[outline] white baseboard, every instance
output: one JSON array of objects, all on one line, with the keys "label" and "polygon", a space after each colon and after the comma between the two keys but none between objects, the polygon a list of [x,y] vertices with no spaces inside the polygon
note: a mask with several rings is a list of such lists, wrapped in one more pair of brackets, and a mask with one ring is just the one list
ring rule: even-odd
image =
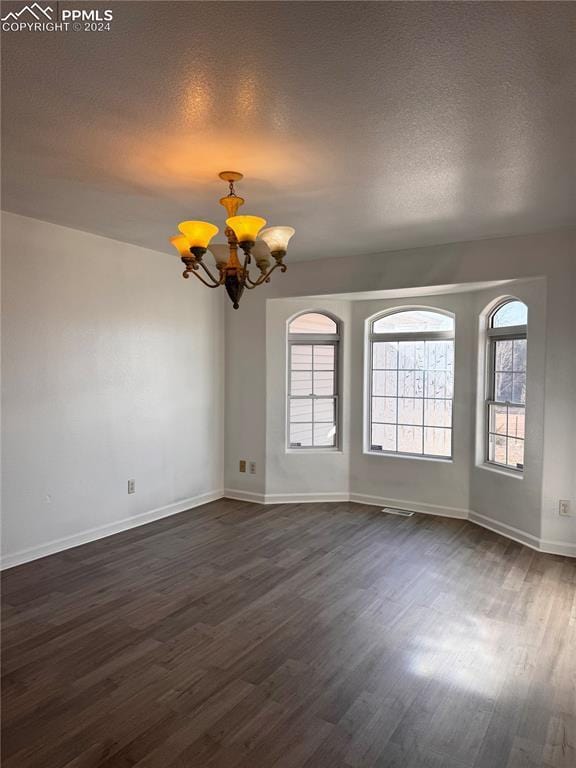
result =
[{"label": "white baseboard", "polygon": [[350,501],[350,494],[347,492],[306,492],[302,493],[274,494],[266,494],[265,499],[265,504],[280,504],[311,503],[334,502],[346,502]]},{"label": "white baseboard", "polygon": [[469,519],[470,510],[464,509],[423,503],[407,500],[394,499],[354,493],[349,494],[349,500],[356,503],[384,507],[390,507],[404,509],[424,514],[461,519]]},{"label": "white baseboard", "polygon": [[237,500],[268,505],[281,504],[336,502],[348,501],[356,503],[383,507],[388,506],[407,509],[420,513],[459,519],[466,519],[480,526],[544,553],[576,557],[576,544],[542,539],[482,514],[469,510],[354,493],[334,492],[283,494],[266,494],[230,489],[209,492],[125,519],[94,528],[4,556],[0,568],[6,569],[146,524],[225,497]]},{"label": "white baseboard", "polygon": [[553,540],[541,539],[539,551],[550,554],[555,554],[569,557],[576,558],[576,544],[557,541]]},{"label": "white baseboard", "polygon": [[269,505],[278,504],[312,503],[345,501],[346,502],[350,500],[350,495],[346,492],[315,492],[272,494],[265,494],[234,489],[225,489],[224,493],[224,497],[236,500],[252,502]]},{"label": "white baseboard", "polygon": [[264,494],[260,493],[233,489],[225,489],[223,493],[224,497],[235,500],[257,503],[262,504],[266,503]]},{"label": "white baseboard", "polygon": [[1,569],[3,570],[103,538],[155,521],[222,498],[224,494],[221,489],[185,499],[163,507],[115,522],[89,529],[80,533],[54,540],[10,554],[2,556]]},{"label": "white baseboard", "polygon": [[504,523],[495,519],[473,511],[469,513],[469,520],[482,527],[505,536],[508,538],[537,550],[540,550],[540,539],[533,535],[522,530]]},{"label": "white baseboard", "polygon": [[537,551],[549,554],[557,554],[572,557],[576,557],[576,544],[542,539],[526,532],[485,515],[471,511],[469,515],[469,520],[478,525],[529,547]]},{"label": "white baseboard", "polygon": [[278,504],[332,502],[344,501],[381,507],[390,507],[410,510],[418,513],[457,519],[467,520],[524,545],[543,553],[576,557],[576,544],[541,539],[514,527],[468,509],[421,503],[403,499],[395,499],[355,493],[337,492],[327,492],[284,494],[265,494],[225,488],[224,497],[244,501],[269,505]]}]

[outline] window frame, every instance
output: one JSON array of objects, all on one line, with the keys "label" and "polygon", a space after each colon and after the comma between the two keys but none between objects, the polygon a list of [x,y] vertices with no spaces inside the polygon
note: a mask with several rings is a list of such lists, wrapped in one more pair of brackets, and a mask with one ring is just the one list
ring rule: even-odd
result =
[{"label": "window frame", "polygon": [[[528,324],[494,327],[493,320],[496,314],[507,304],[514,302],[519,302],[527,306],[525,301],[515,297],[510,297],[498,302],[487,315],[486,340],[486,375],[485,380],[483,462],[491,469],[512,473],[518,477],[523,476],[526,466],[526,431],[528,379],[527,375],[528,363],[526,358],[526,394],[524,403],[518,403],[511,401],[502,401],[496,400],[496,377],[495,373],[496,341],[503,341],[526,340],[526,351],[528,351]],[[495,433],[491,433],[490,426],[490,406],[504,406],[524,409],[524,436],[523,440],[524,446],[523,464],[521,468],[507,463],[503,464],[490,459],[490,435]],[[510,436],[506,434],[507,441]]]},{"label": "window frame", "polygon": [[[367,408],[365,408],[364,429],[365,436],[364,443],[364,452],[369,455],[415,459],[452,463],[454,459],[454,424],[455,410],[454,406],[456,386],[455,378],[456,326],[456,318],[453,312],[440,308],[425,306],[406,306],[387,310],[371,317],[367,322],[368,328],[366,349],[367,353],[366,378],[365,392],[367,399]],[[449,456],[399,451],[373,450],[372,445],[372,439],[373,379],[374,343],[385,341],[436,341],[438,340],[449,340],[453,342],[454,368],[452,398],[445,398],[451,400],[452,405],[450,426],[451,436],[451,451]],[[420,311],[433,313],[449,317],[453,322],[452,331],[387,332],[383,333],[374,331],[375,323],[386,316],[413,311]],[[424,421],[421,426],[424,440]]]},{"label": "window frame", "polygon": [[[331,453],[341,451],[341,436],[340,431],[341,417],[341,372],[340,368],[342,332],[342,322],[328,311],[314,309],[307,309],[291,317],[287,324],[287,376],[286,385],[285,452],[290,453],[299,453],[303,451],[321,453],[327,452]],[[292,351],[295,346],[312,346],[312,367],[314,358],[314,345],[334,347],[334,364],[333,395],[292,395],[291,389],[292,359]],[[333,445],[322,445],[299,446],[293,445],[290,440],[290,408],[292,400],[334,400],[334,418],[335,432]],[[325,316],[335,323],[337,330],[333,333],[290,333],[290,326],[297,318],[309,314],[319,314]],[[312,421],[312,441],[314,441],[314,421]]]}]

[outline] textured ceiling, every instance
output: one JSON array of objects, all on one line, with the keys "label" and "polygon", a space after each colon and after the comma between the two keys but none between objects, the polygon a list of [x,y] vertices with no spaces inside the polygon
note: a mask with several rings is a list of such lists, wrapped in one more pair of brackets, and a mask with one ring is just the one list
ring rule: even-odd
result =
[{"label": "textured ceiling", "polygon": [[[576,3],[261,2],[114,2],[100,5],[114,9],[112,32],[3,33],[3,207],[8,210],[171,253],[167,238],[183,218],[202,218],[222,224],[224,211],[216,201],[226,190],[216,176],[221,169],[239,169],[247,177],[238,190],[248,201],[242,212],[264,215],[271,224],[293,224],[297,230],[290,259],[340,256],[576,225]],[[3,14],[23,4],[4,2]]]}]

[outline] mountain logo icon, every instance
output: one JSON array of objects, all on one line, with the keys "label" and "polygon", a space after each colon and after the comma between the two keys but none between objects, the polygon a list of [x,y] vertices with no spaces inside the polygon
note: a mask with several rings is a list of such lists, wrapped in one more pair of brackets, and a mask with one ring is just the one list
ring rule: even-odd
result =
[{"label": "mountain logo icon", "polygon": [[24,6],[21,10],[8,12],[7,14],[0,19],[0,21],[18,21],[23,15],[32,16],[37,21],[52,21],[53,8],[49,7],[44,8],[35,1],[33,4]]}]

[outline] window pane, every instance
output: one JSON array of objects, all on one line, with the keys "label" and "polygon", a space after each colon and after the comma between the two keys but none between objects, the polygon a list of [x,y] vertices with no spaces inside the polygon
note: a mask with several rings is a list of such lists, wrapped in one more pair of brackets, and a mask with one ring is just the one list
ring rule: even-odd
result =
[{"label": "window pane", "polygon": [[449,400],[427,400],[424,401],[424,424],[427,426],[452,427],[452,402]]},{"label": "window pane", "polygon": [[312,346],[296,344],[291,346],[291,366],[292,370],[311,370],[312,366]]},{"label": "window pane", "polygon": [[334,370],[335,357],[334,354],[335,349],[333,345],[314,345],[313,351],[314,369],[317,370]]},{"label": "window pane", "polygon": [[495,373],[495,400],[503,402],[510,401],[512,400],[512,373]]},{"label": "window pane", "polygon": [[428,371],[426,374],[426,389],[425,396],[429,398],[453,398],[453,373],[444,371]]},{"label": "window pane", "polygon": [[422,427],[398,425],[398,446],[397,450],[401,452],[417,454],[422,454],[423,450],[423,431]]},{"label": "window pane", "polygon": [[425,341],[419,341],[415,342],[399,342],[399,362],[398,367],[401,369],[418,369],[422,370],[424,367],[424,359]]},{"label": "window pane", "polygon": [[527,325],[527,315],[528,311],[527,307],[523,302],[517,301],[509,301],[496,310],[492,317],[492,321],[491,325],[495,328],[522,325]]},{"label": "window pane", "polygon": [[512,438],[508,438],[508,450],[507,461],[509,466],[519,469],[523,469],[524,459],[524,441],[519,439]]},{"label": "window pane", "polygon": [[502,434],[507,434],[507,415],[508,407],[505,405],[497,405],[489,404],[489,431],[493,433]]},{"label": "window pane", "polygon": [[422,310],[407,310],[392,313],[376,320],[373,325],[373,331],[377,333],[397,333],[431,331],[453,331],[454,327],[454,318],[437,312]]},{"label": "window pane", "polygon": [[[377,358],[380,365],[397,365],[399,370],[374,370],[372,376],[372,394],[371,409],[372,429],[371,438],[373,446],[385,443],[388,447],[383,450],[423,455],[424,425],[431,429],[426,438],[428,454],[445,457],[451,455],[451,444],[454,340],[398,341],[394,342],[376,342],[372,344],[373,364]],[[374,431],[378,425],[398,425],[398,431],[391,429]]]},{"label": "window pane", "polygon": [[395,398],[373,397],[372,400],[372,418],[373,422],[385,422],[391,424],[396,424],[396,408],[397,401]]},{"label": "window pane", "polygon": [[400,371],[398,375],[398,395],[404,397],[423,397],[424,383],[424,371]]},{"label": "window pane", "polygon": [[336,429],[335,424],[320,423],[320,424],[314,423],[314,446],[327,446],[332,447],[335,443],[335,435]]},{"label": "window pane", "polygon": [[505,436],[489,434],[489,461],[505,465],[506,463],[506,443],[507,439]]},{"label": "window pane", "polygon": [[419,425],[423,423],[423,399],[407,398],[398,398],[398,424]]},{"label": "window pane", "polygon": [[303,447],[312,447],[312,424],[290,424],[290,444]]},{"label": "window pane", "polygon": [[397,369],[398,351],[398,342],[373,342],[373,367],[376,369]]},{"label": "window pane", "polygon": [[378,450],[389,451],[396,452],[396,426],[373,424],[371,432],[371,448]]},{"label": "window pane", "polygon": [[323,422],[335,423],[335,401],[331,399],[314,400],[314,423]]},{"label": "window pane", "polygon": [[[336,369],[337,355],[336,345],[337,339],[333,342],[323,341],[302,344],[292,338],[289,342],[290,362],[288,406],[288,444],[293,447],[303,448],[322,447],[332,448],[337,444],[337,414],[336,405],[337,373]],[[334,320],[320,313],[308,313],[295,319],[290,325],[290,332],[304,334],[336,334],[338,329]],[[300,338],[305,341],[303,334]]]},{"label": "window pane", "polygon": [[424,428],[424,453],[428,455],[450,457],[452,453],[451,447],[452,429],[432,428]]},{"label": "window pane", "polygon": [[513,373],[512,394],[511,398],[511,402],[525,404],[526,388],[526,373]]},{"label": "window pane", "polygon": [[510,340],[495,341],[495,361],[494,363],[495,371],[504,372],[511,372],[513,369],[513,342]]},{"label": "window pane", "polygon": [[319,396],[334,395],[334,373],[331,371],[314,371],[313,378],[314,376],[314,385],[313,394]]},{"label": "window pane", "polygon": [[523,466],[525,423],[525,412],[523,407],[489,404],[489,445],[488,460],[499,464],[521,470]]},{"label": "window pane", "polygon": [[312,372],[295,371],[291,373],[291,383],[290,394],[297,396],[309,396],[312,392]]},{"label": "window pane", "polygon": [[373,394],[380,396],[396,396],[397,392],[397,381],[398,375],[396,371],[375,371],[373,374]]},{"label": "window pane", "polygon": [[299,316],[292,321],[289,326],[289,333],[293,334],[300,333],[325,334],[337,334],[337,326],[334,320],[327,316],[319,313],[308,313]]},{"label": "window pane", "polygon": [[290,400],[290,422],[312,422],[312,400]]},{"label": "window pane", "polygon": [[426,344],[426,369],[433,371],[453,371],[453,341],[428,341]]},{"label": "window pane", "polygon": [[510,406],[508,409],[508,433],[511,437],[518,438],[525,438],[525,411],[523,407],[516,407]]},{"label": "window pane", "polygon": [[526,361],[527,339],[515,339],[513,342],[513,367],[515,372],[525,372],[526,368]]}]

